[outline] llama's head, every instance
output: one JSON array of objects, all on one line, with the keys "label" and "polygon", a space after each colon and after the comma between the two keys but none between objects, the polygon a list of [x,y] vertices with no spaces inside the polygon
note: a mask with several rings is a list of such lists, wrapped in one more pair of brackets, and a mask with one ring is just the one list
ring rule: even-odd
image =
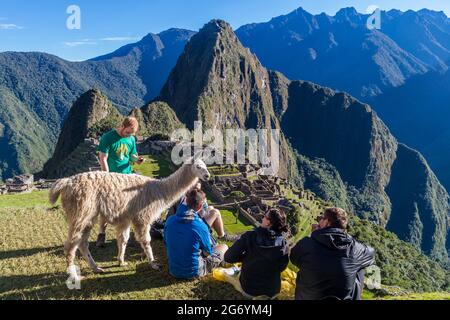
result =
[{"label": "llama's head", "polygon": [[205,163],[202,159],[198,158],[194,158],[192,165],[192,169],[195,176],[199,178],[199,179],[203,181],[207,181],[210,177],[210,174]]}]

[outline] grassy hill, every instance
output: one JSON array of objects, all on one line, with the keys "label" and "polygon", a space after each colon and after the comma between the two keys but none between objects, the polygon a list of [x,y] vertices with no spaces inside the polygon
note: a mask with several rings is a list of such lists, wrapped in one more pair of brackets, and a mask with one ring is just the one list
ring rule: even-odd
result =
[{"label": "grassy hill", "polygon": [[[106,274],[98,275],[91,272],[84,260],[78,259],[82,275],[86,277],[81,284],[81,290],[69,290],[65,283],[67,278],[63,248],[63,244],[67,235],[67,225],[58,202],[56,207],[51,207],[47,201],[47,191],[37,191],[25,194],[0,196],[0,299],[179,299],[183,300],[198,299],[242,299],[241,295],[228,284],[216,281],[211,277],[189,281],[177,280],[169,276],[164,246],[161,240],[152,240],[152,247],[157,258],[164,266],[158,271],[152,270],[141,256],[140,249],[129,247],[127,251],[128,267],[118,267],[115,257],[117,252],[113,228],[108,228],[106,249],[97,249],[94,244],[97,229],[91,235],[91,251],[99,265],[107,270]],[[412,270],[404,267],[405,261],[409,261],[412,269],[416,266],[415,261],[425,268],[429,265],[424,255],[402,256],[409,250],[416,250],[411,246],[407,250],[400,247],[400,242],[392,233],[388,233],[380,228],[373,228],[371,224],[357,220],[352,222],[353,231],[358,238],[373,245],[380,252],[377,259],[381,260],[397,261],[397,265],[392,265],[393,269],[400,267],[399,272],[404,274],[395,275],[403,280]],[[364,292],[365,299],[450,299],[450,293],[438,292],[421,294],[403,290],[394,291],[387,287],[392,294]],[[173,170],[166,159],[158,157],[146,157],[147,161],[139,169],[142,173],[157,177],[167,176]],[[241,232],[252,228],[247,222],[240,219],[236,220],[233,212],[224,210],[222,214],[228,233]],[[398,286],[398,279],[393,276],[391,283],[389,277],[394,274],[389,269],[383,275],[383,281]],[[310,219],[305,217],[303,235],[308,233]],[[431,272],[418,268],[417,272]]]}]

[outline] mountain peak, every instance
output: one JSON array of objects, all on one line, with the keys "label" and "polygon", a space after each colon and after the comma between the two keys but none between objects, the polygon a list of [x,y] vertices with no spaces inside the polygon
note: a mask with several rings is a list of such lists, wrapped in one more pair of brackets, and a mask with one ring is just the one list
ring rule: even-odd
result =
[{"label": "mountain peak", "polygon": [[66,174],[62,171],[64,162],[79,145],[83,143],[85,139],[91,136],[94,131],[100,131],[96,133],[103,133],[104,129],[110,129],[110,127],[119,124],[121,115],[104,94],[98,89],[94,88],[87,91],[80,96],[75,102],[70,110],[60,134],[53,156],[44,166],[43,175],[47,177],[59,177]]},{"label": "mountain peak", "polygon": [[[205,24],[186,46],[176,65],[161,92],[159,99],[168,103],[175,111],[180,120],[184,122],[189,128],[193,127],[194,121],[201,120],[211,126],[215,125],[218,115],[223,118],[218,125],[222,126],[228,124],[243,128],[249,126],[254,127],[265,126],[271,122],[269,118],[273,115],[267,102],[270,98],[270,93],[268,89],[269,79],[267,71],[261,65],[254,55],[240,43],[229,24],[222,20],[215,19]],[[246,94],[237,94],[238,88]],[[255,96],[259,96],[260,103],[252,100],[258,100]],[[263,111],[258,108],[269,108]]]},{"label": "mountain peak", "polygon": [[230,24],[223,20],[219,19],[213,19],[207,23],[199,30],[199,34],[204,33],[218,33],[229,32],[233,33],[233,30]]},{"label": "mountain peak", "polygon": [[444,11],[438,11],[432,10],[425,8],[422,9],[416,12],[420,15],[427,16],[428,16],[446,21],[447,20],[449,20],[449,18],[445,13]]},{"label": "mountain peak", "polygon": [[354,7],[346,7],[341,9],[336,13],[336,17],[351,17],[360,15]]}]

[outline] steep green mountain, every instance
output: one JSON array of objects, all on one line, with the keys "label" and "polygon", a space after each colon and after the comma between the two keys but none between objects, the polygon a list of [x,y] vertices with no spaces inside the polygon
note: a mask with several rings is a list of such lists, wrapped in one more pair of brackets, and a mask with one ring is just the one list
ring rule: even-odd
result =
[{"label": "steep green mountain", "polygon": [[1,86],[0,87],[0,177],[9,177],[22,172],[36,172],[41,168],[43,163],[47,160],[52,148],[52,146],[46,126],[45,122],[37,117],[35,113],[29,110],[8,90]]},{"label": "steep green mountain", "polygon": [[202,28],[191,40],[178,60],[160,94],[159,99],[167,102],[175,111],[179,117],[188,127],[193,128],[193,122],[198,119],[202,119],[208,127],[234,125],[240,127],[270,127],[275,118],[273,113],[269,83],[269,76],[267,70],[259,63],[258,59],[242,46],[229,25],[219,20],[213,20]]},{"label": "steep green mountain", "polygon": [[[0,122],[3,132],[0,143],[4,148],[0,148],[0,181],[17,173],[38,171],[50,156],[54,148],[65,117],[75,100],[84,92],[94,87],[98,88],[107,95],[122,113],[128,113],[133,107],[140,106],[157,94],[183,48],[193,32],[179,29],[172,29],[158,34],[150,34],[137,43],[128,45],[108,55],[82,62],[70,62],[45,53],[30,53],[10,52],[0,53]],[[19,119],[18,109],[27,118]],[[37,124],[32,126],[23,126],[27,123]]]},{"label": "steep green mountain", "polygon": [[323,198],[345,206],[359,215],[393,231],[402,239],[413,243],[424,252],[441,261],[448,261],[448,254],[445,243],[448,236],[448,224],[450,208],[448,195],[424,159],[418,152],[398,143],[384,124],[370,107],[345,94],[304,81],[293,81],[288,84],[288,106],[282,117],[281,124],[282,129],[296,150],[303,156],[299,158],[299,166],[304,185],[318,193]]},{"label": "steep green mountain", "polygon": [[72,175],[81,172],[89,170],[89,166],[98,166],[98,162],[95,155],[95,149],[89,146],[85,139],[91,137],[95,138],[106,131],[118,126],[121,122],[122,116],[106,97],[98,90],[90,90],[85,93],[75,102],[68,115],[58,139],[53,157],[44,165],[42,175],[49,178],[57,178]]},{"label": "steep green mountain", "polygon": [[386,228],[396,233],[400,238],[405,240],[441,261],[445,261],[449,257],[445,254],[446,248],[446,243],[450,237],[448,229],[450,220],[448,203],[449,197],[446,191],[429,167],[426,161],[420,153],[400,143],[397,152],[397,157],[392,168],[391,180],[386,189],[387,193],[392,200],[392,214]]},{"label": "steep green mountain", "polygon": [[195,32],[188,30],[175,28],[171,28],[158,34],[151,33],[144,37],[140,42],[131,44],[124,46],[109,54],[92,59],[89,61],[119,61],[128,65],[132,64],[134,67],[132,71],[142,82],[146,89],[146,93],[142,98],[143,101],[148,101],[153,98],[158,94],[166,79],[186,44]]},{"label": "steep green mountain", "polygon": [[430,72],[424,75],[415,77],[402,86],[390,89],[382,95],[369,100],[374,108],[396,137],[407,144],[419,150],[425,157],[443,185],[448,189],[450,188],[450,130],[448,126],[450,98],[450,71],[444,72]]},{"label": "steep green mountain", "polygon": [[[270,74],[253,54],[240,43],[229,24],[220,20],[212,20],[193,36],[178,60],[156,100],[164,101],[174,110],[180,120],[191,130],[194,126],[194,121],[199,120],[203,121],[203,128],[215,128],[219,129],[234,128],[253,128],[280,129],[279,123],[275,114],[271,88],[277,84],[272,84]],[[292,155],[292,150],[281,134],[280,155],[280,176],[295,178],[297,172]]]}]

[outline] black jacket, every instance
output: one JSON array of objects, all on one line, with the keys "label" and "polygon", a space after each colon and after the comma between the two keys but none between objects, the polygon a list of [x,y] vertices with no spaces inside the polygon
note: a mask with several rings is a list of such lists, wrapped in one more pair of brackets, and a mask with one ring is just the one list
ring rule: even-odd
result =
[{"label": "black jacket", "polygon": [[299,241],[291,251],[291,262],[300,269],[297,275],[296,291],[295,295],[296,299],[305,300],[312,300],[323,299],[329,297],[336,297],[340,299],[352,299],[354,295],[356,275],[360,270],[366,268],[374,263],[374,249],[356,241],[341,229],[335,228],[326,228],[312,232],[311,237],[307,237]]},{"label": "black jacket", "polygon": [[281,284],[281,273],[287,266],[289,261],[288,254],[288,247],[285,238],[271,230],[260,227],[245,233],[229,248],[224,257],[226,262],[231,263],[242,262],[240,281],[242,288],[246,293],[253,296],[265,295],[272,297],[280,292]]}]

